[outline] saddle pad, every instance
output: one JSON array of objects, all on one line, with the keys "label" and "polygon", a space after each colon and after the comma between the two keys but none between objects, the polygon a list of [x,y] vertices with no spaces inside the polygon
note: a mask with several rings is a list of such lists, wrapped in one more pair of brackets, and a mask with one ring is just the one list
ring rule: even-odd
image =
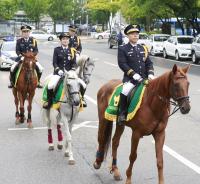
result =
[{"label": "saddle pad", "polygon": [[[20,74],[21,73],[22,65],[24,64],[20,64],[19,68],[18,68],[16,73],[15,76],[15,80],[14,84],[16,84],[14,86],[15,88]],[[36,70],[34,70],[35,74],[37,77],[37,84],[38,82],[38,78]]]},{"label": "saddle pad", "polygon": [[[110,98],[108,107],[106,108],[105,115],[105,119],[109,120],[110,121],[116,121],[118,112],[119,105],[120,99],[120,94],[122,90],[123,84],[124,83],[122,83],[117,86],[116,87],[113,92]],[[131,120],[133,118],[140,107],[144,93],[146,86],[146,82],[144,82],[139,85],[135,91],[135,92],[130,101],[130,103],[128,106],[127,121]]]},{"label": "saddle pad", "polygon": [[[64,81],[62,80],[59,85],[54,96],[53,101],[53,107],[54,109],[58,109],[60,106],[60,102],[58,101],[62,101],[64,96],[64,89],[63,85]],[[47,96],[47,89],[48,83],[44,86],[42,98],[43,103],[48,101]]]}]

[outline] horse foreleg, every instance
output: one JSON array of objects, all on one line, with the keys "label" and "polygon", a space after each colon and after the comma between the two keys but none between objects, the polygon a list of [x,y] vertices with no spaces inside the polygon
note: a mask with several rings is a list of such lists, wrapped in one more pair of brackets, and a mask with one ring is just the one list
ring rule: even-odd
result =
[{"label": "horse foreleg", "polygon": [[52,131],[51,123],[50,114],[50,110],[43,109],[43,120],[47,123],[48,133],[48,147],[49,145],[48,150],[50,151],[54,150],[53,140]]},{"label": "horse foreleg", "polygon": [[163,148],[165,137],[165,131],[161,131],[163,132],[156,133],[153,135],[155,142],[155,146],[156,154],[157,162],[158,176],[159,184],[164,184],[163,166]]},{"label": "horse foreleg", "polygon": [[23,123],[24,123],[24,118],[25,120],[24,115],[24,101],[25,101],[22,94],[20,93],[18,93],[18,95],[20,103],[20,122]]},{"label": "horse foreleg", "polygon": [[117,151],[119,144],[122,133],[123,134],[125,126],[121,126],[117,125],[116,128],[116,130],[112,140],[112,158],[113,156],[112,166],[111,173],[115,174],[114,175],[114,179],[118,181],[122,179],[118,168],[117,165]]},{"label": "horse foreleg", "polygon": [[68,164],[70,165],[74,165],[75,163],[74,156],[73,158],[72,145],[72,138],[69,127],[69,123],[66,116],[61,112],[61,121],[63,122],[66,134],[66,141],[65,145],[66,149],[65,154],[66,157],[70,157],[69,158]]},{"label": "horse foreleg", "polygon": [[18,124],[19,122],[19,100],[18,100],[16,88],[13,88],[13,92],[15,105],[16,109],[15,116],[16,119],[15,123]]},{"label": "horse foreleg", "polygon": [[32,102],[34,94],[30,95],[29,93],[28,102],[27,110],[28,112],[28,119],[27,117],[28,128],[33,128],[31,116],[32,106]]},{"label": "horse foreleg", "polygon": [[129,157],[130,163],[128,168],[126,172],[127,177],[126,182],[126,184],[131,184],[131,180],[132,172],[133,165],[137,157],[137,148],[139,143],[140,137],[140,136],[139,132],[135,131],[133,132],[132,133],[131,148],[131,153]]}]

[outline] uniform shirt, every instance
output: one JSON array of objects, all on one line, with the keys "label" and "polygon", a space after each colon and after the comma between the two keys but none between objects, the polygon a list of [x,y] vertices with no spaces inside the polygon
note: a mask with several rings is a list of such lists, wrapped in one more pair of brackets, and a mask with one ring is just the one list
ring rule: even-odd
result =
[{"label": "uniform shirt", "polygon": [[154,71],[153,64],[148,55],[144,55],[147,54],[147,50],[145,50],[144,46],[140,45],[141,44],[131,45],[129,41],[129,43],[122,46],[119,46],[118,51],[118,64],[121,69],[124,73],[123,82],[127,82],[131,80],[132,80],[132,73],[138,73],[143,79],[148,78],[149,73],[154,75]]},{"label": "uniform shirt", "polygon": [[18,56],[29,51],[36,53],[38,53],[38,51],[37,42],[35,38],[31,37],[30,37],[26,40],[25,38],[21,38],[17,40],[16,47],[16,53]]},{"label": "uniform shirt", "polygon": [[80,54],[82,50],[82,47],[80,38],[77,36],[72,37],[72,35],[69,40],[69,47],[72,47],[76,49],[78,54]]},{"label": "uniform shirt", "polygon": [[76,62],[75,49],[73,48],[69,48],[65,49],[61,46],[57,47],[54,50],[53,58],[54,74],[59,74],[57,73],[59,70],[63,70],[64,72],[64,69],[68,71],[72,69],[72,68],[76,68]]}]

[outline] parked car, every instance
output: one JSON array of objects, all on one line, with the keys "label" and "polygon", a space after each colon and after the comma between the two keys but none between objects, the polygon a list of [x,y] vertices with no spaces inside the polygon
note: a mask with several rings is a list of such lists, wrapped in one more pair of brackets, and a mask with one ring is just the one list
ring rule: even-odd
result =
[{"label": "parked car", "polygon": [[171,35],[165,34],[152,34],[151,36],[150,34],[150,39],[149,46],[148,46],[150,49],[150,53],[151,55],[155,55],[162,54],[163,52],[163,42],[167,40],[170,36]]},{"label": "parked car", "polygon": [[1,45],[0,46],[0,69],[9,69],[12,65],[16,59],[17,58],[16,49],[16,41],[3,41]]},{"label": "parked car", "polygon": [[192,37],[194,36],[186,36],[182,35],[184,36],[171,36],[168,40],[164,42],[163,49],[163,57],[166,58],[169,56],[171,56],[175,57],[176,60],[178,60],[182,58],[191,58],[191,46],[194,38]]},{"label": "parked car", "polygon": [[30,35],[31,36],[39,40],[45,40],[52,41],[57,38],[57,36],[53,34],[49,34],[44,32],[44,31],[39,30],[35,30],[31,32]]},{"label": "parked car", "polygon": [[112,31],[110,36],[108,40],[108,46],[110,49],[114,47],[114,46],[118,46],[118,42],[117,33],[118,35],[117,31]]},{"label": "parked car", "polygon": [[[139,37],[138,44],[145,45],[148,47],[150,43],[150,40],[147,34],[145,33],[139,33]],[[112,48],[114,46],[118,46],[117,37],[117,32],[115,31],[114,30],[111,34],[111,35],[108,41],[109,48]],[[123,35],[123,44],[127,44],[129,41],[128,37],[125,35]]]},{"label": "parked car", "polygon": [[192,54],[192,62],[196,64],[198,64],[200,59],[200,35],[198,35],[194,40],[192,44],[192,52],[191,50]]},{"label": "parked car", "polygon": [[100,33],[96,33],[95,36],[96,39],[104,39],[109,38],[110,34],[110,30],[108,30]]}]

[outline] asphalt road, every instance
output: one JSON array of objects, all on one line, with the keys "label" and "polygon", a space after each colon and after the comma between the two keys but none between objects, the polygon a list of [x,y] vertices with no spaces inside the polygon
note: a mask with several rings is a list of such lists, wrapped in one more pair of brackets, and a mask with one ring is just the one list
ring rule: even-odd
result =
[{"label": "asphalt road", "polygon": [[[0,92],[0,146],[0,184],[53,184],[57,183],[62,184],[112,184],[116,183],[121,184],[125,182],[125,171],[128,167],[129,159],[131,132],[127,127],[121,139],[119,150],[118,165],[124,181],[115,182],[109,172],[109,167],[111,163],[110,155],[99,171],[94,170],[92,165],[95,159],[95,155],[97,147],[97,121],[96,94],[101,85],[113,78],[122,78],[122,72],[118,69],[116,57],[117,49],[110,50],[104,40],[83,40],[83,52],[96,59],[95,68],[91,81],[87,89],[86,96],[88,107],[80,114],[73,133],[73,148],[76,165],[69,166],[66,158],[64,158],[64,151],[55,150],[51,153],[48,150],[46,125],[42,122],[41,113],[41,98],[42,90],[37,89],[34,101],[32,114],[33,124],[36,129],[26,130],[26,124],[15,126],[15,107],[11,90],[7,88],[9,71],[0,71],[0,79],[1,83]],[[191,100],[191,112],[187,115],[182,115],[178,112],[169,119],[164,150],[164,172],[166,184],[200,184],[200,113],[199,109],[200,99],[200,66],[192,66],[189,73],[190,87],[189,93]],[[153,184],[157,183],[157,172],[153,139],[150,135],[141,139],[138,150],[138,157],[133,170],[133,184]],[[42,79],[53,71],[52,62],[53,48],[59,44],[56,42],[39,42],[39,60],[45,69],[44,74]],[[168,60],[158,57],[151,57],[155,65],[155,72],[157,76],[172,68],[174,62],[180,66],[185,65],[187,61],[178,63],[173,60]],[[55,131],[54,138],[55,144],[57,139]]]}]

